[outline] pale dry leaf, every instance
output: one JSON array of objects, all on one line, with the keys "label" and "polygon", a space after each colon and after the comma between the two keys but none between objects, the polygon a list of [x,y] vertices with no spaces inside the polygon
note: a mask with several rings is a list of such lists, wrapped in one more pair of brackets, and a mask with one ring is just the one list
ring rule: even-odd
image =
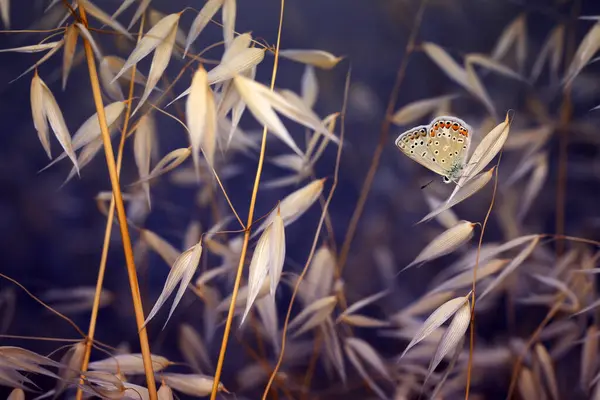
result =
[{"label": "pale dry leaf", "polygon": [[[279,209],[285,225],[287,226],[294,222],[308,210],[316,201],[322,193],[325,179],[320,179],[314,181],[299,189],[284,198],[279,205]],[[273,210],[269,216],[265,220],[257,229],[253,234],[253,237],[259,233],[274,220],[277,210]]]},{"label": "pale dry leaf", "polygon": [[179,330],[178,343],[180,352],[188,363],[193,366],[199,371],[204,370],[210,370],[213,368],[208,351],[202,339],[197,331],[190,325],[182,323]]},{"label": "pale dry leaf", "polygon": [[433,310],[452,298],[454,291],[448,291],[446,292],[435,293],[420,298],[407,306],[389,318],[400,323],[407,319],[412,319],[413,317],[427,312]]},{"label": "pale dry leaf", "polygon": [[[129,374],[144,374],[144,367],[142,355],[138,353],[139,354],[127,354],[117,355],[101,360],[88,363],[91,370],[114,373]],[[152,367],[155,372],[160,371],[173,363],[163,356],[151,355]]]},{"label": "pale dry leaf", "polygon": [[442,95],[444,96],[439,96],[415,101],[408,104],[401,108],[392,115],[392,122],[397,125],[406,125],[414,123],[420,119],[434,112],[441,105],[457,97],[457,95]]},{"label": "pale dry leaf", "polygon": [[160,295],[145,321],[144,326],[155,316],[175,288],[179,282],[179,287],[165,323],[164,327],[168,322],[178,304],[181,299],[197,268],[202,254],[202,244],[201,241],[195,245],[182,253],[173,264],[164,285]]},{"label": "pale dry leaf", "polygon": [[550,355],[546,349],[542,344],[538,343],[535,346],[535,353],[538,360],[540,364],[548,391],[550,393],[552,400],[558,400],[560,399],[557,380],[556,379],[555,370],[553,365],[553,361]]},{"label": "pale dry leaf", "polygon": [[533,239],[530,241],[529,245],[519,252],[519,254],[511,261],[485,290],[479,297],[478,299],[482,300],[486,296],[493,290],[510,274],[519,266],[524,262],[527,257],[531,254],[539,242],[540,238],[538,235],[534,235]]},{"label": "pale dry leaf", "polygon": [[174,399],[173,394],[171,389],[168,385],[164,384],[162,384],[157,392],[158,400],[172,400]]},{"label": "pale dry leaf", "polygon": [[533,277],[542,283],[556,289],[564,294],[570,300],[572,309],[577,311],[580,307],[580,303],[578,298],[576,294],[563,282],[553,277],[543,275],[539,274],[532,274],[532,278]]},{"label": "pale dry leaf", "polygon": [[333,311],[337,303],[337,299],[336,296],[329,296],[318,300],[305,307],[290,323],[288,327],[289,331],[294,331],[292,337],[296,337],[307,331],[324,323],[329,317]]},{"label": "pale dry leaf", "polygon": [[[174,50],[177,54],[181,53],[180,48],[183,48],[185,45],[186,35],[178,26],[174,29],[176,30],[175,37],[175,42],[177,45]],[[148,19],[150,23],[150,26],[153,26],[167,15],[155,9],[150,8],[148,14]]]},{"label": "pale dry leaf", "polygon": [[439,327],[455,314],[459,310],[461,309],[468,300],[470,294],[466,296],[454,298],[445,302],[434,311],[425,321],[414,335],[411,341],[402,354],[401,358],[413,347],[428,337]]},{"label": "pale dry leaf", "polygon": [[[167,16],[152,27],[137,44],[120,70],[113,79],[113,83],[117,79],[130,68],[135,65],[154,50],[162,43],[166,41],[169,36],[172,36],[171,42],[174,42],[174,37],[177,25],[181,14],[175,13]],[[166,51],[166,46],[162,48]]]},{"label": "pale dry leaf", "polygon": [[444,333],[437,347],[428,369],[428,378],[444,358],[455,349],[458,344],[462,342],[465,333],[469,326],[471,318],[471,312],[470,303],[467,297],[467,299],[455,313],[453,319]]},{"label": "pale dry leaf", "polygon": [[478,76],[476,72],[474,67],[470,64],[466,64],[465,67],[467,78],[468,85],[467,88],[473,95],[481,101],[486,108],[488,112],[491,116],[495,118],[497,114],[493,103],[487,91]]},{"label": "pale dry leaf", "polygon": [[198,183],[200,180],[200,168],[199,155],[205,131],[207,117],[207,109],[208,83],[206,70],[201,66],[194,74],[190,88],[190,94],[186,101],[186,122],[188,129],[192,151],[192,156],[196,172]]},{"label": "pale dry leaf", "polygon": [[468,221],[463,221],[442,233],[432,240],[419,254],[411,263],[404,267],[402,271],[414,266],[419,265],[450,253],[454,251],[471,239],[475,224]]},{"label": "pale dry leaf", "polygon": [[34,45],[30,45],[12,48],[0,49],[0,53],[8,52],[31,53],[35,53],[48,50],[53,49],[57,46],[62,46],[64,43],[64,39],[60,41],[41,43]]},{"label": "pale dry leaf", "polygon": [[591,325],[586,331],[581,353],[580,374],[579,384],[582,390],[587,393],[589,390],[593,377],[598,365],[598,329],[595,325]]},{"label": "pale dry leaf", "polygon": [[581,71],[590,61],[594,55],[600,48],[600,22],[597,22],[588,32],[580,44],[567,70],[563,79],[563,85],[569,85]]},{"label": "pale dry leaf", "polygon": [[68,77],[72,66],[75,53],[78,35],[78,31],[75,25],[71,25],[66,28],[64,36],[65,45],[64,46],[62,72],[62,87],[63,91],[65,90]]},{"label": "pale dry leaf", "polygon": [[185,57],[191,45],[197,38],[223,4],[223,0],[208,0],[204,5],[200,11],[195,18],[191,26],[185,43],[184,56]]},{"label": "pale dry leaf", "polygon": [[279,56],[301,63],[317,67],[323,69],[331,69],[337,65],[344,57],[337,57],[330,53],[322,50],[304,49],[286,49],[279,52]]},{"label": "pale dry leaf", "polygon": [[136,0],[123,0],[120,6],[119,7],[111,16],[112,19],[115,19],[119,16],[131,6]]},{"label": "pale dry leaf", "polygon": [[109,15],[88,0],[78,0],[79,5],[84,7],[87,13],[94,18],[106,25],[112,28],[132,41],[133,39],[132,35],[119,23]]},{"label": "pale dry leaf", "polygon": [[252,257],[249,268],[248,283],[248,294],[245,308],[240,325],[244,322],[254,302],[258,296],[261,288],[265,282],[270,269],[270,264],[273,260],[272,249],[274,245],[271,233],[274,225],[270,224],[263,232],[259,239]]},{"label": "pale dry leaf", "polygon": [[386,290],[379,292],[370,296],[365,297],[365,298],[358,301],[349,306],[341,313],[339,318],[345,316],[350,315],[374,302],[375,302],[389,294],[390,293]]},{"label": "pale dry leaf", "polygon": [[301,97],[305,104],[309,108],[313,108],[315,104],[318,97],[319,88],[316,73],[314,67],[310,65],[307,65],[302,76],[301,81]]},{"label": "pale dry leaf", "polygon": [[[193,396],[207,396],[211,394],[214,378],[214,377],[205,375],[195,374],[161,373],[160,377],[165,383],[173,389],[182,393]],[[219,382],[218,387],[218,391],[224,391],[225,389],[222,383]]]},{"label": "pale dry leaf", "polygon": [[271,253],[269,263],[270,289],[270,295],[274,298],[282,273],[284,264],[286,251],[285,232],[284,222],[279,207],[278,208],[277,213],[274,218],[270,228],[271,240],[270,239]]},{"label": "pale dry leaf", "polygon": [[115,75],[109,63],[110,62],[109,55],[101,60],[99,67],[99,76],[101,84],[104,90],[110,99],[120,101],[124,100],[124,94],[121,87],[120,83],[118,81],[112,82]]},{"label": "pale dry leaf", "polygon": [[155,166],[147,177],[131,184],[134,185],[149,181],[158,177],[174,169],[183,163],[191,154],[191,148],[180,148],[174,150],[170,152],[161,159]]},{"label": "pale dry leaf", "polygon": [[87,41],[91,46],[93,51],[96,58],[96,59],[100,60],[104,57],[97,43],[85,25],[81,23],[77,23],[74,25],[78,28],[77,29],[81,34],[83,39]]},{"label": "pale dry leaf", "polygon": [[352,348],[355,354],[359,355],[361,359],[367,363],[376,371],[383,377],[392,382],[392,377],[390,373],[384,363],[382,358],[368,343],[363,340],[356,338],[351,337],[345,340],[345,346]]},{"label": "pale dry leaf", "polygon": [[344,348],[346,355],[351,363],[361,376],[367,383],[372,390],[382,399],[387,399],[388,397],[383,391],[370,376],[362,364],[354,349],[346,344]]},{"label": "pale dry leaf", "polygon": [[31,71],[36,69],[46,61],[52,57],[56,53],[57,53],[64,44],[64,39],[62,39],[54,46],[42,57],[37,61],[33,65],[23,72],[18,76],[8,83],[12,83],[18,80],[25,75]]},{"label": "pale dry leaf", "polygon": [[441,214],[475,194],[488,184],[492,178],[495,170],[495,166],[488,171],[477,176],[470,180],[462,187],[457,186],[458,189],[454,195],[441,204],[434,210],[421,219],[418,224],[429,220]]},{"label": "pale dry leaf", "polygon": [[468,80],[467,72],[455,61],[450,57],[446,51],[436,44],[428,42],[422,43],[422,48],[432,61],[436,63],[449,77],[457,83],[466,88],[470,87]]},{"label": "pale dry leaf", "polygon": [[43,101],[44,92],[43,85],[41,80],[36,72],[31,82],[30,91],[30,98],[33,123],[38,135],[38,137],[46,153],[50,159],[52,158],[51,153],[51,148],[49,134],[49,129],[45,113]]},{"label": "pale dry leaf", "polygon": [[[152,114],[144,114],[139,120],[136,129],[134,140],[134,157],[140,179],[144,179],[149,175],[151,160],[157,142],[155,121]],[[142,188],[145,194],[149,208],[151,207],[150,186],[149,182],[142,183]]]},{"label": "pale dry leaf", "polygon": [[136,11],[129,24],[127,29],[131,29],[144,13],[150,4],[152,0],[141,0],[139,5]]}]

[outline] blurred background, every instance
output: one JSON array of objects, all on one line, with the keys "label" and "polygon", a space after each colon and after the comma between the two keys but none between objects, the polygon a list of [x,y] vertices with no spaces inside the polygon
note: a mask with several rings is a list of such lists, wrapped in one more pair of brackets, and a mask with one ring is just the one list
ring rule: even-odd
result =
[{"label": "blurred background", "polygon": [[[103,154],[99,155],[76,177],[62,187],[72,165],[65,160],[39,173],[48,163],[33,126],[29,98],[30,73],[15,82],[10,82],[35,62],[40,54],[0,53],[0,260],[1,272],[13,278],[38,297],[49,296],[52,291],[95,287],[106,221],[95,196],[111,189]],[[323,233],[320,242],[342,244],[377,144],[391,90],[422,0],[373,1],[290,1],[286,1],[281,49],[321,49],[345,58],[334,70],[317,70],[319,93],[315,108],[320,117],[341,110],[344,99],[344,84],[350,66],[351,74],[339,184],[330,209],[333,231]],[[435,275],[450,263],[448,257],[396,276],[443,227],[436,223],[413,225],[430,210],[424,194],[442,199],[450,190],[441,179],[402,155],[394,146],[396,136],[411,126],[391,126],[373,184],[352,245],[342,279],[349,303],[387,288],[392,293],[369,312],[383,319],[421,296]],[[506,27],[520,16],[525,16],[527,56],[521,72],[527,78],[550,31],[559,24],[566,24],[565,57],[568,61],[594,22],[576,18],[600,14],[600,3],[594,0],[533,1],[494,0],[428,0],[394,110],[416,100],[456,93],[450,112],[473,126],[479,138],[490,125],[485,107],[445,75],[418,47],[423,42],[435,42],[458,60],[470,53],[491,54]],[[600,126],[600,111],[589,111],[600,103],[600,64],[592,62],[574,82],[571,95],[572,109],[568,131],[564,233],[600,240],[600,141],[596,127]],[[182,251],[187,228],[196,221],[206,232],[214,223],[209,208],[198,204],[202,187],[169,173],[152,184],[152,211],[128,208],[139,216],[136,225],[153,231]],[[559,123],[563,93],[546,69],[536,81],[522,82],[484,71],[480,76],[500,116],[514,109],[514,132]],[[128,346],[133,353],[139,351],[130,293],[118,229],[113,229],[105,283],[106,305],[100,310],[97,339],[114,346]],[[0,333],[15,335],[78,338],[72,327],[47,311],[10,282],[0,279]],[[60,89],[61,51],[38,70],[57,98],[71,132],[95,112],[85,65],[80,58],[71,72],[65,92]],[[520,234],[556,232],[559,137],[558,129],[544,145],[549,166],[546,180],[526,215],[516,223]],[[149,326],[152,352],[180,362],[182,358],[177,343],[179,325],[184,322],[201,330],[204,304],[188,292],[165,329],[161,330],[166,317],[164,310]],[[527,148],[505,153],[500,166],[500,197],[485,234],[485,242],[509,240],[507,219],[526,183],[503,186]],[[238,1],[236,29],[272,46],[276,40],[280,3],[273,0]],[[257,151],[235,155],[229,160],[236,169],[225,185],[238,212],[245,219],[253,183]],[[288,271],[299,272],[310,250],[320,210],[317,206],[287,230]],[[158,255],[148,251],[136,259],[146,314],[158,296],[169,269]],[[11,1],[11,29],[38,29],[48,1]],[[156,118],[161,156],[178,147],[188,146],[186,134],[172,119]],[[460,219],[482,221],[491,200],[491,185],[455,210]],[[222,381],[235,392],[235,375],[246,360],[240,340],[231,340]],[[299,92],[304,65],[282,59],[276,86]],[[366,339],[386,357],[401,354],[406,343],[380,338],[371,330],[358,330],[357,335]],[[279,200],[301,185],[275,189],[260,189],[256,215],[264,216]],[[483,314],[476,327],[483,340],[497,341],[508,335],[506,325]],[[0,49],[38,43],[45,35],[29,33],[3,33],[0,37]],[[130,184],[138,178],[131,143],[127,143],[122,173],[122,188],[135,194]],[[327,192],[333,176],[337,148],[330,146],[314,169],[316,177],[328,177]],[[530,332],[545,315],[545,309],[528,308],[518,312],[519,332]],[[47,354],[59,346],[51,341],[0,339],[1,345],[16,345]],[[152,0],[151,7],[167,15],[188,6],[200,8],[202,2]],[[84,331],[88,328],[90,307],[81,300],[79,309],[65,311]],[[213,23],[194,44],[198,50],[221,39],[221,29]],[[127,55],[120,43],[107,35],[97,39],[106,54]],[[258,68],[257,80],[267,84],[271,76],[272,54]],[[220,322],[211,342],[206,345],[215,361],[223,328]],[[241,125],[250,135],[260,131],[260,125],[246,112]],[[279,313],[285,313],[291,292],[288,285],[278,292]],[[267,162],[264,181],[286,175],[284,171]],[[504,398],[506,388],[492,385],[483,398]],[[110,14],[117,8],[119,1],[98,0],[94,2]],[[174,56],[166,73],[174,78],[184,64]],[[285,154],[285,147],[275,140],[269,142],[268,155]],[[196,12],[185,11],[179,27],[186,33]],[[192,72],[187,72],[173,90],[176,95],[187,87]],[[202,269],[218,265],[218,257],[203,257]],[[502,61],[517,71],[521,66],[510,53]],[[296,139],[303,141],[303,129],[289,125]],[[345,392],[341,391],[313,397],[334,398]],[[119,18],[126,22],[132,17],[133,7]],[[148,74],[149,59],[139,65],[143,73]],[[223,282],[221,297],[227,295],[230,282]],[[229,211],[220,197],[218,205],[222,213]],[[314,384],[321,390],[328,386],[325,379]],[[249,398],[257,398],[259,391],[243,393]],[[413,125],[429,123],[430,114]],[[343,398],[365,398],[357,393]],[[53,142],[53,155],[61,151]],[[140,236],[133,230],[134,245]],[[209,54],[218,60],[219,50]]]}]

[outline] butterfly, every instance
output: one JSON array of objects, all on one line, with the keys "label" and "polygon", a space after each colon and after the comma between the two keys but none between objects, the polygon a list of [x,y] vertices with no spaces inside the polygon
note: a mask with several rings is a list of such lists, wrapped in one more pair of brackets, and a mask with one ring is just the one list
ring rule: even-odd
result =
[{"label": "butterfly", "polygon": [[465,166],[470,144],[472,131],[470,126],[460,119],[448,116],[436,117],[429,125],[417,126],[399,135],[395,142],[400,151],[415,161],[432,171],[443,176],[444,183],[456,182],[460,177]]}]

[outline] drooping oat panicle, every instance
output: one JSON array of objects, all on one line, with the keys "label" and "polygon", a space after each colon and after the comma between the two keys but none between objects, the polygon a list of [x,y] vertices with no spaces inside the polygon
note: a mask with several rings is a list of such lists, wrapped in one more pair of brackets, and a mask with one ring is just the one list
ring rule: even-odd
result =
[{"label": "drooping oat panicle", "polygon": [[133,41],[133,36],[117,21],[103,11],[88,0],[78,0],[81,6],[83,6],[88,14],[99,21],[108,26],[112,28],[129,39]]},{"label": "drooping oat panicle", "polygon": [[172,266],[166,281],[160,295],[145,321],[144,326],[155,316],[175,288],[179,282],[179,287],[165,323],[164,327],[168,322],[178,304],[181,299],[197,268],[202,254],[202,242],[200,241],[194,246],[183,252],[177,259]]},{"label": "drooping oat panicle", "polygon": [[580,44],[567,70],[563,79],[563,85],[569,85],[581,71],[590,61],[600,48],[600,22],[596,22],[588,32]]},{"label": "drooping oat panicle", "polygon": [[270,224],[263,232],[259,239],[252,257],[249,268],[248,283],[248,295],[246,302],[245,310],[240,323],[243,324],[267,277],[270,272],[275,253],[274,248],[274,235],[272,234],[273,224]]},{"label": "drooping oat panicle", "polygon": [[418,330],[409,344],[402,354],[401,358],[413,347],[420,342],[425,339],[430,335],[463,307],[468,302],[469,294],[467,296],[455,298],[447,301],[435,310],[425,321]]},{"label": "drooping oat panicle", "polygon": [[[176,29],[181,14],[175,13],[166,16],[151,28],[138,43],[119,72],[114,76],[113,81],[117,79],[130,68],[149,54],[164,42],[174,43]],[[157,67],[164,65],[164,54],[163,54],[158,61]],[[163,46],[163,53],[166,53],[168,46]],[[170,59],[170,50],[169,57]]]},{"label": "drooping oat panicle", "polygon": [[[104,359],[88,363],[91,370],[115,373],[120,373],[125,375],[132,374],[144,374],[144,369],[142,355],[138,353],[139,354],[125,354],[117,355]],[[166,358],[158,355],[151,355],[153,371],[157,372],[162,370],[173,363]]]},{"label": "drooping oat panicle", "polygon": [[[155,123],[152,114],[145,114],[139,119],[136,129],[134,140],[134,157],[140,179],[145,179],[149,174],[152,155],[155,151],[157,140]],[[148,207],[151,207],[150,189],[150,185],[147,181],[142,183],[142,187],[147,199]]]},{"label": "drooping oat panicle", "polygon": [[180,326],[178,338],[178,347],[185,360],[199,371],[204,370],[212,370],[213,367],[209,355],[208,351],[199,333],[190,325],[184,323]]},{"label": "drooping oat panicle", "polygon": [[68,77],[72,66],[75,53],[78,35],[78,31],[76,25],[71,25],[66,28],[64,36],[65,45],[64,47],[62,73],[62,87],[63,91],[65,90]]},{"label": "drooping oat panicle", "polygon": [[337,65],[344,57],[337,57],[328,52],[320,50],[306,49],[287,49],[279,52],[280,56],[297,62],[317,67],[323,69],[331,69]]},{"label": "drooping oat panicle", "polygon": [[492,179],[495,168],[495,166],[489,170],[475,177],[461,187],[457,186],[456,193],[420,220],[418,224],[439,216],[456,205],[460,203],[479,191]]},{"label": "drooping oat panicle", "polygon": [[324,323],[329,318],[337,303],[337,299],[336,296],[328,296],[312,303],[302,310],[290,323],[288,327],[289,331],[294,331],[292,337],[296,337],[307,331]]},{"label": "drooping oat panicle", "polygon": [[462,221],[462,222],[445,231],[432,240],[419,254],[410,264],[405,267],[402,271],[414,266],[419,265],[450,253],[454,251],[471,239],[475,225],[468,221]]},{"label": "drooping oat panicle", "polygon": [[34,124],[37,130],[39,126],[38,137],[49,154],[49,147],[47,137],[47,126],[44,121],[42,125],[40,118],[47,120],[57,139],[63,148],[67,156],[71,159],[78,174],[79,174],[79,168],[76,156],[73,149],[71,141],[71,137],[59,106],[50,90],[36,72],[33,77],[31,86],[32,98],[32,113],[34,117]]},{"label": "drooping oat panicle", "polygon": [[[279,211],[286,227],[295,221],[308,210],[321,195],[323,188],[325,179],[320,179],[312,182],[302,188],[297,190],[284,198],[279,205]],[[272,223],[275,217],[277,210],[274,210],[256,230],[252,235],[256,235],[262,231],[267,226]]]},{"label": "drooping oat panicle", "polygon": [[195,18],[191,26],[186,39],[184,53],[184,57],[186,56],[191,44],[195,41],[202,31],[208,24],[223,4],[224,0],[208,0],[204,5],[200,11]]},{"label": "drooping oat panicle", "polygon": [[[164,382],[174,390],[192,396],[208,396],[211,392],[214,379],[212,376],[197,374],[161,373],[160,377]],[[221,391],[226,391],[222,383],[219,381],[218,390]]]},{"label": "drooping oat panicle", "polygon": [[470,303],[467,296],[466,300],[462,305],[454,314],[451,322],[439,342],[428,369],[428,378],[445,357],[453,351],[462,341],[470,323],[471,315]]},{"label": "drooping oat panicle", "polygon": [[408,104],[401,108],[392,115],[392,122],[397,125],[406,125],[414,123],[420,119],[432,113],[443,104],[457,97],[457,95],[442,95],[444,96],[439,96],[415,101]]},{"label": "drooping oat panicle", "polygon": [[540,238],[537,234],[530,241],[529,245],[527,246],[516,256],[511,261],[485,290],[478,298],[480,300],[486,296],[493,290],[511,273],[519,266],[524,262],[527,257],[531,254],[539,242]]},{"label": "drooping oat panicle", "polygon": [[236,0],[224,0],[222,7],[223,36],[226,48],[230,46],[234,38],[235,32],[235,24],[236,20],[237,8]]}]

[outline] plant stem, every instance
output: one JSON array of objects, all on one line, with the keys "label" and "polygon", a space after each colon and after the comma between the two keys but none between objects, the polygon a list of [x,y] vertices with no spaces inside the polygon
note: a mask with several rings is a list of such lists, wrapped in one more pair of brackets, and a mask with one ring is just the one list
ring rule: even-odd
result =
[{"label": "plant stem", "polygon": [[[144,326],[144,314],[136,271],[126,215],[119,183],[119,179],[105,114],[94,56],[90,43],[84,38],[84,45],[93,96],[97,112],[110,179],[119,223],[130,286],[132,295],[135,317],[138,330],[141,350],[149,395],[150,400],[157,400],[157,395],[150,350],[146,328]],[[88,24],[84,3],[80,3],[79,8],[81,20],[87,28]]]},{"label": "plant stem", "polygon": [[[80,368],[82,372],[87,371],[91,354],[91,350],[94,339],[99,307],[106,267],[112,229],[114,223],[115,203],[114,196],[111,200],[108,213],[101,257],[92,309],[86,342],[86,346],[83,360]],[[117,176],[120,176],[125,142],[130,120],[135,77],[137,69],[134,65],[131,72],[131,77],[124,121],[117,156]],[[142,15],[138,37],[138,42],[141,37],[145,20],[145,14]],[[76,396],[76,400],[82,400],[83,391],[80,385],[77,390]],[[80,380],[80,384],[83,384],[83,380]]]},{"label": "plant stem", "polygon": [[380,131],[379,141],[371,162],[367,175],[362,186],[358,201],[350,221],[348,229],[339,256],[337,265],[341,276],[349,254],[351,244],[355,234],[359,220],[361,216],[383,152],[384,148],[388,142],[388,139],[392,116],[395,108],[401,84],[404,79],[409,59],[415,48],[415,43],[426,5],[428,0],[422,0],[416,16],[414,25],[404,52],[404,56],[399,67],[394,85],[391,92],[388,103],[385,116]]},{"label": "plant stem", "polygon": [[[267,133],[266,125],[263,130],[260,153],[249,209],[248,215],[240,257],[227,318],[225,325],[219,356],[213,381],[213,385],[210,400],[216,400],[217,394],[230,332],[234,314],[237,297],[242,276],[243,268],[251,231],[257,195],[265,156]],[[270,87],[272,91],[274,88],[278,68],[279,52],[285,4],[285,0],[281,0],[280,12],[277,39],[274,57],[274,62]]]}]

